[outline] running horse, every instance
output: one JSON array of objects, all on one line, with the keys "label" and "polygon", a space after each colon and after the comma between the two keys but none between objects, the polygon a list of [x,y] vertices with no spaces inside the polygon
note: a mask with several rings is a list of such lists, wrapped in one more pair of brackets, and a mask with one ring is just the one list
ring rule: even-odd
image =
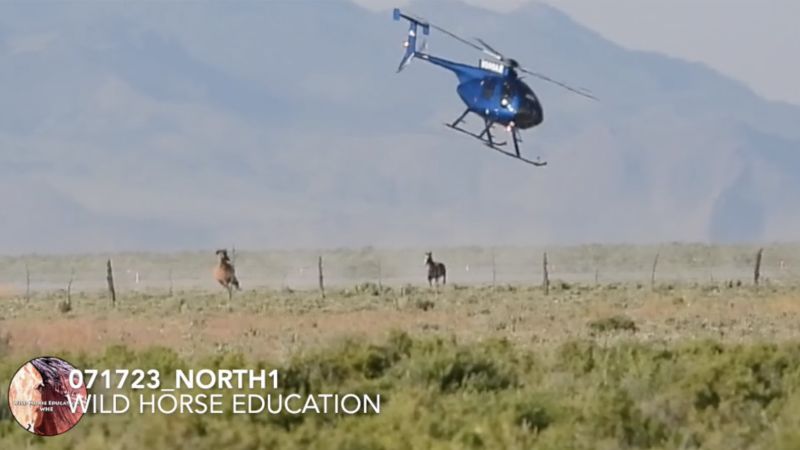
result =
[{"label": "running horse", "polygon": [[213,272],[215,280],[227,290],[229,301],[231,300],[233,287],[237,290],[241,290],[239,282],[236,276],[234,266],[225,249],[221,249],[216,251],[219,261]]},{"label": "running horse", "polygon": [[446,268],[444,263],[434,261],[432,256],[432,252],[427,252],[425,262],[428,268],[428,277],[429,285],[433,286],[434,281],[438,287],[440,277],[442,280],[442,284],[445,285],[446,283]]}]

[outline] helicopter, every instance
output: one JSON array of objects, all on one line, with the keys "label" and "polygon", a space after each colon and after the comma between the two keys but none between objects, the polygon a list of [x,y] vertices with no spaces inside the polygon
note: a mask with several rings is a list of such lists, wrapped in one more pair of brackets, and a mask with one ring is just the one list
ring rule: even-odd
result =
[{"label": "helicopter", "polygon": [[[573,87],[542,74],[522,67],[515,59],[507,57],[478,37],[472,41],[459,36],[422,18],[402,12],[399,8],[394,8],[393,15],[395,22],[405,18],[409,23],[408,37],[404,44],[405,52],[396,72],[401,72],[415,57],[454,72],[458,79],[457,93],[466,106],[466,110],[451,123],[444,123],[447,127],[478,139],[489,148],[533,166],[546,166],[545,161],[527,159],[521,155],[519,145],[522,140],[519,131],[535,127],[543,122],[543,107],[534,92],[519,76],[519,71],[593,100],[598,100],[591,92],[583,88]],[[444,59],[427,53],[427,42],[423,42],[422,47],[417,47],[418,28],[427,36],[432,28],[488,56],[492,59],[480,59],[478,67]],[[510,134],[514,149],[513,153],[505,148],[507,141],[497,141],[491,132],[495,124],[503,125]],[[460,126],[470,112],[482,118],[484,124],[480,132],[470,131]]]}]

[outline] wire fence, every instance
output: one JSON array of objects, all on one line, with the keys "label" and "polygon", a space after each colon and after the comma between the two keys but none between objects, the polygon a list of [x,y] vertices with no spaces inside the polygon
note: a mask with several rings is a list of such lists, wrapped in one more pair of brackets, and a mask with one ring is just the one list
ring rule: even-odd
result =
[{"label": "wire fence", "polygon": [[[524,248],[444,248],[433,251],[434,260],[446,263],[448,284],[469,285],[514,284],[527,285],[541,284],[543,276],[542,255],[547,251],[550,280],[581,284],[634,283],[649,284],[653,277],[657,283],[753,283],[757,246],[715,246],[684,244],[672,244],[660,246],[592,246]],[[106,261],[112,259],[116,291],[218,289],[211,274],[216,262],[214,251],[161,254],[157,253],[125,253],[113,254],[0,256],[0,297],[21,296],[70,289],[74,292],[100,291],[106,289]],[[248,251],[236,249],[234,263],[243,288],[298,289],[316,289],[319,282],[318,258],[322,256],[325,287],[340,288],[368,282],[386,286],[427,285],[427,269],[424,263],[424,250],[412,249],[390,250],[366,248],[353,250]],[[777,244],[764,247],[761,275],[763,282],[784,285],[800,284],[800,244]]]}]

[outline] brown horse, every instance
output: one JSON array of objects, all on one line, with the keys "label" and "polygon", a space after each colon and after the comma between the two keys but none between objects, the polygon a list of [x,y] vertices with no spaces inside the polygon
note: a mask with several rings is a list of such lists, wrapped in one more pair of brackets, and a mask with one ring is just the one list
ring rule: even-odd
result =
[{"label": "brown horse", "polygon": [[439,262],[435,262],[432,257],[432,252],[426,252],[426,258],[425,263],[428,267],[428,277],[429,285],[432,286],[434,281],[438,287],[440,277],[442,280],[442,284],[446,285],[446,268],[444,263]]},{"label": "brown horse", "polygon": [[229,301],[231,300],[233,287],[237,290],[241,290],[240,285],[235,273],[235,269],[225,249],[215,251],[219,258],[218,265],[214,268],[213,273],[215,280],[221,284],[228,292]]}]

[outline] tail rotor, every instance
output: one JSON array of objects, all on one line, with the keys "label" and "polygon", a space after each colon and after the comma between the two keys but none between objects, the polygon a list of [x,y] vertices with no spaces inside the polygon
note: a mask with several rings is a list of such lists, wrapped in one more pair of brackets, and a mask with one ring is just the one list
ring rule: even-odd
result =
[{"label": "tail rotor", "polygon": [[[411,61],[418,52],[417,47],[418,28],[421,28],[424,35],[428,35],[430,30],[430,25],[422,19],[402,13],[399,8],[395,8],[393,12],[393,18],[397,21],[401,19],[405,19],[409,21],[409,28],[407,38],[403,45],[405,49],[405,52],[396,72],[402,71]],[[423,46],[422,50],[424,51],[427,43],[423,41]]]}]

